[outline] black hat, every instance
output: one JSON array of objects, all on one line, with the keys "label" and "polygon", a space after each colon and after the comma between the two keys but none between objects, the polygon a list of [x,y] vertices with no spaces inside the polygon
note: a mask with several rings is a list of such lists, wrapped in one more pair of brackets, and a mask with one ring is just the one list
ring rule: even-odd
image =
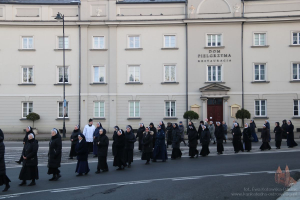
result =
[{"label": "black hat", "polygon": [[90,118],[89,121],[90,122],[92,122],[94,120]]}]

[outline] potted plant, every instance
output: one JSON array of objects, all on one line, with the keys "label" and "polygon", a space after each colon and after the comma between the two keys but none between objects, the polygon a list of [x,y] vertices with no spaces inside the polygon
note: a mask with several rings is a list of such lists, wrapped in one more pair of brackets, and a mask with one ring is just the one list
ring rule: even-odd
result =
[{"label": "potted plant", "polygon": [[239,119],[243,120],[242,121],[242,126],[240,126],[241,128],[244,127],[244,119],[247,119],[245,118],[250,119],[251,117],[251,115],[249,111],[245,109],[241,108],[243,109],[238,110],[236,114],[236,118]]},{"label": "potted plant", "polygon": [[38,134],[37,130],[38,129],[34,128],[34,121],[36,121],[40,119],[40,116],[36,113],[32,112],[26,116],[26,119],[32,121],[33,123],[33,124],[32,128],[34,133],[37,134]]}]

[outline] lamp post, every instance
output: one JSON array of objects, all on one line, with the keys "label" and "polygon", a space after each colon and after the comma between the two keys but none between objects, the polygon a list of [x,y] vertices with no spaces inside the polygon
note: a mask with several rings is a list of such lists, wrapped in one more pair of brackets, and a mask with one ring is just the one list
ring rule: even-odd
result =
[{"label": "lamp post", "polygon": [[64,23],[64,15],[58,12],[57,16],[54,18],[60,22],[62,21],[63,23],[63,138],[66,138],[65,120],[66,111],[66,107],[65,92],[65,40]]}]

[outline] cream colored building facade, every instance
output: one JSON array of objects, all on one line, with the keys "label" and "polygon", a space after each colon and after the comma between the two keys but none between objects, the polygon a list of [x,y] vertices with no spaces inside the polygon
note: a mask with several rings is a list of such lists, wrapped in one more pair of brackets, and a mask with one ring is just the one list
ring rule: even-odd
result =
[{"label": "cream colored building facade", "polygon": [[129,0],[117,1],[92,0],[70,1],[33,0],[23,1],[0,0],[0,127],[4,132],[13,133],[22,132],[23,128],[32,123],[24,118],[30,112],[37,112],[42,118],[34,124],[40,132],[47,132],[54,127],[61,129],[63,116],[63,79],[62,24],[54,19],[58,11],[65,15],[66,85],[67,114],[66,119],[67,134],[71,132],[76,124],[84,125],[90,117],[99,122],[111,132],[116,124],[122,128],[129,124],[136,128],[141,121],[147,125],[152,121],[156,125],[159,121],[170,122],[183,121],[183,113],[187,110],[193,110],[199,113],[201,120],[206,118],[216,121],[223,120],[231,124],[236,111],[243,107],[250,111],[259,128],[266,119],[273,123],[285,119],[292,119],[297,129],[300,119],[300,0],[258,0],[254,1],[228,0],[192,0],[187,2],[180,0]]}]

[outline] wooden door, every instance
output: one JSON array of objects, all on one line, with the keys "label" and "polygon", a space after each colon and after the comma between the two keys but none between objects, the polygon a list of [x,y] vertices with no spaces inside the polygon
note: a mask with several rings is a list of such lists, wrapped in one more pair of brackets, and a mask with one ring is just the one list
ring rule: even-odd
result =
[{"label": "wooden door", "polygon": [[209,98],[207,102],[207,116],[209,121],[213,121],[214,123],[214,125],[217,121],[222,122],[223,120],[223,99],[221,98]]}]

